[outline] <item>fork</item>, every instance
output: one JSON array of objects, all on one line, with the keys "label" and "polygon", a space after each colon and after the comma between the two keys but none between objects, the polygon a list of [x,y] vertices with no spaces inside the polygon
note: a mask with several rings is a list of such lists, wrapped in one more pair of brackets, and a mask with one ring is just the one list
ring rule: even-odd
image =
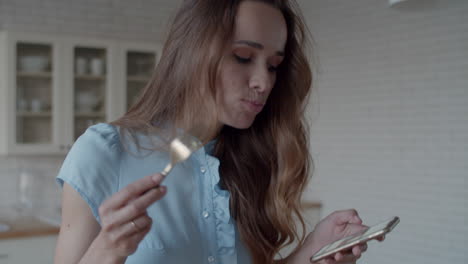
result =
[{"label": "fork", "polygon": [[204,145],[195,137],[190,135],[183,135],[172,140],[170,144],[170,155],[171,159],[169,163],[163,170],[161,173],[164,177],[168,175],[174,166],[178,163],[184,161],[194,152]]}]

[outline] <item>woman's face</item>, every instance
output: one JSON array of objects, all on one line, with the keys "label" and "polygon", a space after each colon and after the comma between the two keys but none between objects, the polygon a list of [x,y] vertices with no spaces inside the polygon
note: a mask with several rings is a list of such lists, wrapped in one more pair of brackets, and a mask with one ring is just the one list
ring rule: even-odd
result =
[{"label": "woman's face", "polygon": [[254,1],[244,1],[240,4],[237,14],[232,45],[226,50],[218,82],[220,89],[216,98],[218,110],[219,122],[223,125],[228,125],[240,129],[247,128],[251,126],[257,114],[261,112],[273,87],[276,80],[276,69],[283,59],[287,36],[286,24],[282,13],[277,9],[265,3]]}]

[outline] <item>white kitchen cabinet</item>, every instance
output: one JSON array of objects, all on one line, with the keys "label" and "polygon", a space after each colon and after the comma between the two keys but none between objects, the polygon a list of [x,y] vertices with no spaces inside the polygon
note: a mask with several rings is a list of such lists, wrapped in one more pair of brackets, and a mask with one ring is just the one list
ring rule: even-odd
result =
[{"label": "white kitchen cabinet", "polygon": [[[110,113],[115,112],[115,103],[111,99],[111,95],[120,92],[115,82],[115,75],[114,66],[118,62],[116,45],[108,41],[83,38],[79,40],[72,38],[64,40],[63,47],[64,51],[63,56],[65,70],[64,81],[64,92],[62,100],[67,103],[63,105],[65,127],[61,128],[64,145],[69,146],[85,131],[88,126],[100,122],[112,121]],[[100,65],[93,70],[91,69],[92,62],[98,60]],[[80,68],[80,61],[84,62]]]},{"label": "white kitchen cabinet", "polygon": [[15,239],[6,239],[0,240],[0,264],[24,264],[28,263],[43,264],[49,264],[53,263],[57,238],[56,234],[49,236],[43,236]]},{"label": "white kitchen cabinet", "polygon": [[14,155],[21,154],[66,154],[74,142],[88,126],[100,122],[108,122],[116,119],[124,113],[140,89],[146,85],[155,66],[160,52],[160,46],[156,44],[133,43],[120,40],[69,36],[12,32],[0,32],[0,154]]},{"label": "white kitchen cabinet", "polygon": [[122,44],[120,49],[123,54],[120,54],[124,60],[125,71],[125,79],[120,82],[125,84],[125,103],[126,111],[135,102],[143,88],[148,84],[157,62],[159,54],[158,48],[152,45],[134,44]]},{"label": "white kitchen cabinet", "polygon": [[62,80],[58,77],[64,72],[59,58],[60,52],[59,42],[55,39],[43,35],[37,36],[26,34],[0,33],[0,98],[1,102],[0,121],[0,149],[1,153],[20,153],[25,152],[52,153],[59,150],[59,145],[63,144],[58,129],[64,126],[60,111],[60,103]]}]

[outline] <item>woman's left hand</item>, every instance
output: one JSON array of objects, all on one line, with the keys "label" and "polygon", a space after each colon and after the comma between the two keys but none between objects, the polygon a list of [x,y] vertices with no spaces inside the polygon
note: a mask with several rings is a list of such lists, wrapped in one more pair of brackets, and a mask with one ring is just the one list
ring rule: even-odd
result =
[{"label": "woman's left hand", "polygon": [[[350,210],[337,211],[331,214],[319,222],[312,233],[309,234],[301,248],[299,249],[289,257],[287,263],[296,264],[310,264],[310,258],[324,246],[332,242],[359,232],[366,229],[368,226],[362,225],[362,221],[354,209],[348,209]],[[367,244],[360,244],[345,252],[339,252],[332,256],[315,263],[319,264],[342,264],[355,263],[356,261],[367,248]]]}]

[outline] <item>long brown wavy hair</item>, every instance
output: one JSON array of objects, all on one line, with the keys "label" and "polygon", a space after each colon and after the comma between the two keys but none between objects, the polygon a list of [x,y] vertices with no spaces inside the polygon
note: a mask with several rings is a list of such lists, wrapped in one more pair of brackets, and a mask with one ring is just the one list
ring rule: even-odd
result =
[{"label": "long brown wavy hair", "polygon": [[[231,195],[230,206],[231,214],[236,221],[240,235],[250,252],[254,264],[272,263],[281,248],[297,240],[301,245],[304,239],[304,222],[300,213],[301,195],[307,183],[312,166],[308,148],[308,131],[305,119],[305,111],[312,85],[312,74],[306,53],[310,36],[297,4],[294,0],[260,0],[282,11],[287,27],[287,39],[284,59],[277,72],[277,79],[264,108],[250,128],[240,130],[225,125],[219,132],[217,127],[216,94],[219,90],[216,86],[225,49],[231,45],[238,5],[244,0],[184,0],[176,15],[168,33],[159,62],[150,81],[136,102],[124,116],[111,123],[130,133],[157,131],[157,125],[169,123],[196,135],[204,142],[217,137],[214,154],[220,161],[221,187],[229,191]],[[300,228],[295,225],[299,218]]]}]

